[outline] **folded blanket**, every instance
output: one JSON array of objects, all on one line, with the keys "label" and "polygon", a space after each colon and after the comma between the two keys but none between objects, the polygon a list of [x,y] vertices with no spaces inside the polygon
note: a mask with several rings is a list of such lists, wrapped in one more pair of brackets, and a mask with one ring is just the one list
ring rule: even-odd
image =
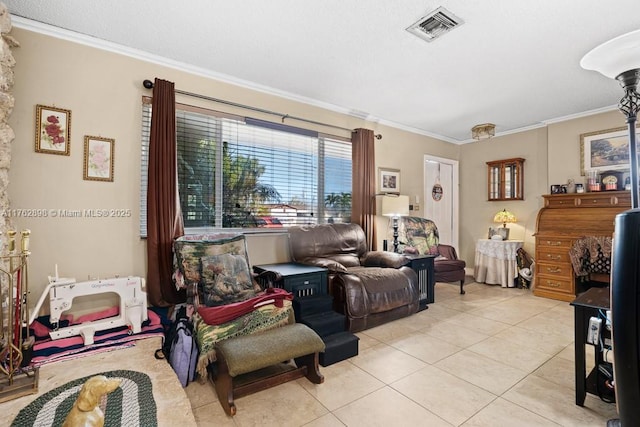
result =
[{"label": "folded blanket", "polygon": [[155,312],[148,310],[148,320],[142,323],[141,333],[131,334],[129,328],[125,326],[96,332],[94,338],[94,344],[85,346],[81,335],[55,340],[48,339],[48,333],[43,335],[48,323],[48,316],[39,317],[31,326],[32,331],[37,330],[31,365],[38,366],[52,362],[71,359],[106,351],[133,346],[135,340],[147,338],[154,336],[164,336],[164,330],[159,317]]},{"label": "folded blanket", "polygon": [[240,302],[226,304],[221,306],[207,307],[204,306],[198,307],[198,313],[205,322],[210,325],[220,325],[224,323],[229,322],[240,316],[247,314],[261,306],[268,304],[274,304],[278,307],[283,307],[284,300],[292,301],[293,297],[291,293],[279,288],[268,288],[256,296]]},{"label": "folded blanket", "polygon": [[216,360],[215,344],[221,340],[254,333],[271,329],[295,322],[294,314],[291,301],[284,299],[281,307],[271,304],[261,306],[256,309],[229,322],[218,325],[210,325],[205,322],[198,312],[194,313],[193,319],[196,338],[200,353],[196,369],[201,378],[207,378],[207,366]]}]

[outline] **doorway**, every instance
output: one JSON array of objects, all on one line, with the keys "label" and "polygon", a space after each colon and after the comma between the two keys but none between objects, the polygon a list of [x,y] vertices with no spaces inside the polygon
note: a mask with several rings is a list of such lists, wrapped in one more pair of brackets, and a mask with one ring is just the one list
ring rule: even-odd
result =
[{"label": "doorway", "polygon": [[433,221],[438,227],[440,242],[451,245],[458,249],[459,231],[458,233],[459,215],[459,161],[426,155],[424,155],[424,180],[425,184],[424,205],[424,217]]}]

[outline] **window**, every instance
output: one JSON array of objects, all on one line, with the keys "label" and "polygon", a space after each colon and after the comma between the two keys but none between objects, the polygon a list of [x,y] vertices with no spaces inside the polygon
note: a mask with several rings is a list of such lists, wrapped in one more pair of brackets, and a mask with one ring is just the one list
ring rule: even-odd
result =
[{"label": "window", "polygon": [[[351,145],[349,141],[304,129],[177,104],[176,109],[176,122],[179,194],[185,228],[203,227],[226,228],[251,228],[274,229],[296,225],[313,224],[328,222],[349,222],[351,214]],[[151,105],[143,102],[141,232],[146,235],[146,182]]]}]

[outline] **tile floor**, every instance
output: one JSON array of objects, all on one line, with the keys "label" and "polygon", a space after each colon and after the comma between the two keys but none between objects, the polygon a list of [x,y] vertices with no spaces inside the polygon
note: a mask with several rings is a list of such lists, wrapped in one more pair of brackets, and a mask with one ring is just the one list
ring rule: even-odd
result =
[{"label": "tile floor", "polygon": [[[573,308],[567,303],[533,296],[530,291],[473,283],[466,285],[467,295],[459,295],[457,285],[438,283],[435,290],[436,302],[416,315],[358,333],[360,344],[358,356],[321,369],[326,381],[316,386],[303,378],[236,400],[237,414],[232,418],[225,415],[210,383],[191,383],[186,390],[199,426],[459,426],[489,427],[510,426],[605,426],[607,419],[616,418],[615,405],[604,403],[597,396],[588,395],[584,407],[576,407],[574,385]],[[593,360],[592,350],[588,362]]]}]

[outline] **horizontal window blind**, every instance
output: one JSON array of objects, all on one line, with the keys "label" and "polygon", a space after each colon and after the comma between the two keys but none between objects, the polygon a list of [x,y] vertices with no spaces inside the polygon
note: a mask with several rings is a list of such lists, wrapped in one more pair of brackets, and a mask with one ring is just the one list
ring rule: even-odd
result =
[{"label": "horizontal window blind", "polygon": [[149,145],[151,113],[151,106],[149,98],[143,98],[142,109],[142,123],[141,146],[141,181],[140,214],[140,234],[143,238],[147,236],[147,195],[148,173]]},{"label": "horizontal window blind", "polygon": [[[212,111],[177,105],[176,120],[176,137],[178,160],[178,185],[185,228],[198,227],[227,228],[280,228],[290,226],[328,222],[349,221],[351,210],[351,143],[335,137],[327,137],[308,130],[265,121],[222,114]],[[148,133],[144,129],[150,127],[150,104],[143,107],[142,169],[143,193],[141,199],[141,234],[146,234],[146,171],[148,155]]]}]

